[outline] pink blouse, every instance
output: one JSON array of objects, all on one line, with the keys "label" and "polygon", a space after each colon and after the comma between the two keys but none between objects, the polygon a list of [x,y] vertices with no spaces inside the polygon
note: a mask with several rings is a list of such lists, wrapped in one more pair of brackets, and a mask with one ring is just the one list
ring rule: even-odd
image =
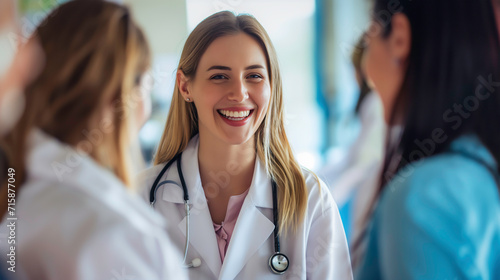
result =
[{"label": "pink blouse", "polygon": [[245,192],[239,195],[231,196],[228,203],[226,214],[224,221],[220,225],[213,222],[214,229],[216,234],[221,260],[223,262],[234,228],[242,206],[248,192],[248,188]]}]

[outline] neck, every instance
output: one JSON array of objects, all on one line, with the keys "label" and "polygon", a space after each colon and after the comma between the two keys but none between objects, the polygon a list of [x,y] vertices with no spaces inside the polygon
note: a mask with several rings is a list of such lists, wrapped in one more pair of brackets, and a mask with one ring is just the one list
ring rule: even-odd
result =
[{"label": "neck", "polygon": [[238,145],[232,145],[218,141],[209,141],[200,136],[198,156],[200,175],[203,187],[208,197],[210,196],[213,198],[221,196],[225,197],[240,194],[246,191],[250,186],[252,181],[256,157],[254,139],[252,138],[245,143]]}]

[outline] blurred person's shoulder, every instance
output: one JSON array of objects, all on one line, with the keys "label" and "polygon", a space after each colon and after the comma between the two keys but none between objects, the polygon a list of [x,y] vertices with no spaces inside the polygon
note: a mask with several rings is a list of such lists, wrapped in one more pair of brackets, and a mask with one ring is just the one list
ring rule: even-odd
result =
[{"label": "blurred person's shoulder", "polygon": [[[414,265],[428,265],[438,262],[451,262],[469,273],[476,273],[480,267],[483,273],[492,273],[491,267],[485,263],[494,263],[500,259],[500,254],[496,251],[483,251],[483,248],[498,248],[500,244],[500,196],[495,178],[498,174],[495,161],[487,149],[476,137],[462,136],[451,143],[447,151],[403,167],[384,189],[374,213],[372,236],[381,243],[380,249],[397,256],[404,256],[404,262],[410,262]],[[418,255],[410,255],[418,248],[422,254]],[[387,241],[392,245],[387,247]],[[481,259],[478,254],[483,254]]]},{"label": "blurred person's shoulder", "polygon": [[[131,252],[138,252],[142,258],[155,263],[150,266],[157,266],[154,258],[163,259],[162,249],[167,241],[163,235],[165,221],[134,194],[109,170],[100,165],[91,158],[80,154],[70,147],[39,131],[31,135],[29,143],[30,149],[27,158],[26,179],[16,198],[17,230],[16,234],[17,252],[20,268],[28,273],[37,273],[41,271],[51,279],[74,279],[81,265],[98,263],[93,271],[98,274],[112,266],[119,270],[122,265],[130,264],[132,260],[126,256]],[[57,277],[51,272],[60,271]],[[9,222],[4,219],[2,223]]]},{"label": "blurred person's shoulder", "polygon": [[448,150],[440,154],[411,163],[402,168],[384,189],[379,202],[379,212],[386,222],[405,219],[409,222],[423,227],[434,227],[438,222],[443,228],[456,226],[469,227],[470,234],[479,234],[493,221],[497,229],[500,234],[500,212],[499,193],[496,181],[497,174],[495,161],[485,146],[474,136],[461,136],[452,142]]},{"label": "blurred person's shoulder", "polygon": [[409,163],[400,170],[398,172],[387,186],[385,193],[392,194],[397,197],[414,195],[417,196],[436,196],[436,198],[443,196],[461,201],[461,200],[472,201],[476,198],[493,194],[496,190],[496,177],[499,176],[496,170],[496,162],[486,148],[475,136],[462,136],[451,143],[449,149],[442,153],[434,156],[428,157],[416,162]]},{"label": "blurred person's shoulder", "polygon": [[[113,225],[119,225],[125,227],[130,231],[137,231],[149,236],[151,227],[163,226],[164,221],[131,191],[109,170],[105,168],[86,155],[82,155],[70,147],[39,131],[35,131],[30,138],[30,149],[27,159],[27,179],[19,194],[20,198],[18,202],[19,210],[27,220],[33,221],[50,220],[52,224],[60,224],[63,229],[74,230],[86,224],[86,231],[90,232],[91,227],[104,229]],[[39,230],[43,230],[44,224],[39,221],[40,226]]]}]

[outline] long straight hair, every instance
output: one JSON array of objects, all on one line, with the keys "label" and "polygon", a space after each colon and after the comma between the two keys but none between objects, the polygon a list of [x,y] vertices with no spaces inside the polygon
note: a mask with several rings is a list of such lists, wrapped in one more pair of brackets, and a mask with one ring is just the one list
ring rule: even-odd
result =
[{"label": "long straight hair", "polygon": [[[287,229],[296,229],[304,218],[307,204],[307,191],[305,181],[299,165],[294,157],[285,132],[283,108],[282,84],[276,52],[265,30],[254,17],[247,15],[240,15],[236,16],[230,12],[224,11],[212,15],[201,22],[190,34],[184,46],[178,68],[189,78],[193,78],[202,55],[213,41],[220,37],[242,33],[249,35],[257,41],[265,52],[271,85],[271,95],[268,110],[264,119],[257,131],[255,137],[257,155],[263,161],[270,176],[278,185],[278,196],[280,233]],[[184,101],[176,84],[165,128],[155,158],[155,164],[161,164],[167,162],[185,149],[190,139],[198,133],[198,116],[194,104]]]},{"label": "long straight hair", "polygon": [[[454,140],[465,134],[476,134],[498,163],[500,163],[500,97],[492,87],[500,80],[500,43],[491,0],[472,0],[456,1],[450,0],[428,1],[419,1],[403,0],[402,5],[402,13],[406,14],[411,24],[412,43],[407,72],[397,98],[390,120],[390,125],[397,125],[397,119],[403,119],[403,130],[400,138],[390,137],[395,132],[388,131],[387,155],[381,180],[380,192],[395,174],[410,163],[439,154],[446,150]],[[435,149],[426,149],[425,153],[415,153],[423,149],[417,142],[432,138],[436,128],[442,129],[442,134],[447,136],[445,141],[434,142]],[[376,0],[375,11],[380,11],[389,4],[387,0]],[[455,105],[460,105],[467,114],[454,113]],[[390,21],[383,31],[383,36],[388,36],[391,31]],[[494,82],[487,87],[488,80]],[[487,99],[481,101],[482,96]]]},{"label": "long straight hair", "polygon": [[[386,156],[376,196],[370,207],[371,211],[364,221],[367,226],[377,200],[389,182],[399,176],[399,172],[411,167],[412,163],[445,152],[452,142],[459,137],[466,134],[475,134],[490,152],[497,162],[500,163],[500,96],[497,92],[500,88],[493,89],[494,84],[485,87],[489,80],[497,83],[500,79],[500,45],[491,0],[424,0],[420,1],[400,0],[399,11],[408,17],[411,28],[411,46],[406,73],[391,113],[386,146]],[[375,0],[373,19],[383,25],[381,37],[388,38],[392,29],[390,19],[387,15],[391,0]],[[441,135],[439,141],[433,141],[424,151],[419,143],[427,139],[433,139],[436,130]],[[461,115],[455,112],[455,105],[462,106],[467,114]],[[353,251],[362,241],[355,240]],[[399,137],[394,137],[397,131],[403,125]]]},{"label": "long straight hair", "polygon": [[[130,186],[131,162],[129,156],[131,128],[134,124],[132,109],[139,78],[146,71],[150,63],[150,51],[144,35],[133,19],[128,8],[111,2],[96,0],[75,0],[63,4],[50,13],[35,31],[33,36],[39,41],[45,56],[45,64],[40,75],[25,91],[26,99],[25,111],[17,125],[0,142],[1,165],[15,169],[17,188],[21,188],[26,176],[27,139],[33,128],[38,128],[62,142],[76,147],[85,137],[85,132],[94,129],[98,123],[107,117],[112,128],[110,133],[102,133],[102,142],[94,144],[88,154],[100,164],[110,169],[126,186]],[[2,180],[1,199],[2,212],[6,210],[7,193],[6,180]],[[112,116],[104,116],[105,109],[111,105],[113,109]],[[8,168],[1,168],[0,178],[6,178]]]}]

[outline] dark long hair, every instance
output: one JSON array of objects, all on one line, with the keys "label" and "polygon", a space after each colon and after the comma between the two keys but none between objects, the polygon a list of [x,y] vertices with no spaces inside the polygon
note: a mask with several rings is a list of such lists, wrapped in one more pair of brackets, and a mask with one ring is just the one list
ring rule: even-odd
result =
[{"label": "dark long hair", "polygon": [[[411,48],[407,63],[407,70],[390,118],[386,148],[386,157],[377,194],[372,204],[372,209],[388,182],[399,177],[401,173],[410,169],[413,162],[441,153],[449,147],[451,142],[462,135],[470,133],[477,135],[496,160],[500,163],[500,58],[499,34],[496,26],[491,0],[421,0],[417,1],[401,0],[397,6],[393,0],[374,0],[373,20],[378,21],[382,26],[381,37],[387,37],[391,32],[391,16],[395,13],[402,13],[408,17],[411,27]],[[399,137],[394,137],[395,126],[402,123],[402,130]],[[360,242],[356,240],[352,250],[356,250]],[[365,220],[365,225],[372,214],[370,212]]]},{"label": "dark long hair", "polygon": [[[449,0],[417,1],[403,0],[400,11],[407,16],[411,24],[412,42],[406,75],[396,100],[395,107],[391,115],[390,124],[396,124],[397,119],[403,120],[403,130],[400,138],[392,137],[393,133],[388,133],[387,153],[382,176],[379,193],[395,174],[407,165],[420,159],[438,154],[448,148],[451,142],[460,136],[469,133],[476,134],[498,162],[500,161],[500,97],[497,92],[500,84],[500,44],[498,32],[496,26],[491,0],[469,0],[459,1]],[[390,0],[376,0],[375,15],[389,5]],[[383,28],[383,36],[388,36],[391,31],[391,25],[389,21]],[[428,140],[427,147],[422,149],[426,139],[432,140],[432,146]],[[391,169],[391,162],[395,163]],[[442,136],[435,137],[436,133]]]}]

